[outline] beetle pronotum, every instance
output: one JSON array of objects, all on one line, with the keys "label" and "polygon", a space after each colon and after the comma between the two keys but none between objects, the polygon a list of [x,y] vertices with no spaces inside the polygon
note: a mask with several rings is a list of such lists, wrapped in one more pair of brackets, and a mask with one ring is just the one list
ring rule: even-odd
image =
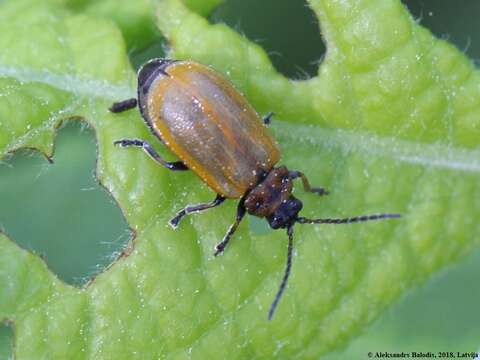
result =
[{"label": "beetle pronotum", "polygon": [[284,166],[274,167],[281,156],[276,142],[269,134],[265,125],[270,122],[271,113],[262,120],[242,95],[225,79],[210,68],[194,62],[163,59],[153,59],[145,64],[138,73],[138,97],[112,104],[110,111],[117,113],[139,106],[142,117],[155,136],[167,146],[181,161],[166,162],[147,141],[136,139],[123,139],[114,142],[123,147],[140,147],[154,160],[170,170],[193,170],[217,195],[212,202],[186,206],[168,223],[175,229],[185,215],[213,208],[223,203],[227,198],[239,200],[236,218],[221,242],[216,245],[214,255],[219,255],[224,251],[235,231],[246,213],[266,219],[272,229],[286,228],[288,240],[287,262],[283,278],[268,314],[268,320],[272,317],[285,289],[291,270],[293,244],[293,227],[294,223],[307,224],[343,224],[401,217],[397,214],[380,214],[343,218],[310,219],[298,216],[303,204],[292,195],[293,180],[298,178],[302,180],[305,191],[323,195],[329,194],[324,188],[311,187],[306,176],[301,171],[290,171]]}]

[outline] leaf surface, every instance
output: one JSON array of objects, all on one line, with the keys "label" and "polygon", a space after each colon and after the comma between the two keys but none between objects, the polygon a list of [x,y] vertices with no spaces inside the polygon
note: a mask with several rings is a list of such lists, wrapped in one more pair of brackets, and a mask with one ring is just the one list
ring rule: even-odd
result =
[{"label": "leaf surface", "polygon": [[416,24],[398,0],[310,0],[310,5],[319,18],[328,50],[317,77],[304,81],[290,81],[275,71],[264,51],[223,24],[211,25],[202,17],[216,2],[189,1],[189,8],[177,0],[157,0],[158,27],[171,44],[171,58],[190,58],[209,65],[228,76],[260,112],[274,111],[278,115],[271,127],[283,150],[282,164],[306,172],[312,183],[327,187],[332,194],[321,199],[297,189],[296,194],[305,202],[304,217],[332,217],[396,211],[404,215],[401,220],[342,226],[297,226],[292,277],[273,322],[265,319],[282,275],[286,253],[286,235],[280,231],[263,232],[254,218],[244,222],[223,257],[213,258],[213,248],[234,219],[234,202],[184,221],[175,233],[166,226],[167,221],[182,205],[210,200],[215,195],[191,173],[171,174],[135,149],[116,149],[111,143],[120,138],[143,138],[152,142],[166,158],[174,159],[149,133],[136,111],[113,115],[106,110],[112,102],[133,96],[135,81],[122,35],[114,23],[79,10],[74,12],[53,2],[40,4],[23,0],[0,3],[0,150],[3,155],[21,147],[34,147],[51,157],[56,126],[65,118],[85,119],[95,131],[98,143],[97,177],[118,202],[136,236],[124,255],[84,288],[78,289],[60,282],[40,258],[19,248],[3,234],[0,238],[0,319],[15,322],[15,353],[18,359],[41,358],[97,359],[204,358],[314,358],[344,344],[409,289],[478,247],[480,151],[479,73],[464,55]]}]

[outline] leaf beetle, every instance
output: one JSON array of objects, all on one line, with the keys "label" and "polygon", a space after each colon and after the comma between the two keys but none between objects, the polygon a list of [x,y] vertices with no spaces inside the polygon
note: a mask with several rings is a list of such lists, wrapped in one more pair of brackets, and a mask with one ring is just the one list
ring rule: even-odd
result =
[{"label": "leaf beetle", "polygon": [[140,147],[154,160],[166,168],[176,171],[193,170],[217,195],[212,202],[185,206],[168,223],[175,229],[185,215],[206,210],[220,205],[227,199],[239,199],[236,218],[224,237],[215,247],[215,257],[223,252],[246,213],[266,219],[272,229],[286,229],[288,240],[287,260],[284,275],[268,314],[270,321],[284,292],[291,271],[293,244],[293,227],[294,223],[307,224],[342,224],[400,217],[400,214],[380,214],[343,218],[310,219],[298,216],[303,203],[292,195],[293,179],[301,179],[305,191],[323,195],[329,194],[325,189],[311,186],[306,176],[301,171],[290,171],[284,166],[275,167],[281,155],[277,144],[269,134],[266,126],[270,121],[271,113],[262,119],[242,95],[232,84],[209,67],[190,61],[181,61],[157,58],[147,62],[138,72],[138,97],[114,103],[109,110],[115,114],[138,106],[144,120],[154,135],[170,149],[181,160],[173,162],[166,162],[147,141],[136,139],[124,139],[113,142],[122,147]]}]

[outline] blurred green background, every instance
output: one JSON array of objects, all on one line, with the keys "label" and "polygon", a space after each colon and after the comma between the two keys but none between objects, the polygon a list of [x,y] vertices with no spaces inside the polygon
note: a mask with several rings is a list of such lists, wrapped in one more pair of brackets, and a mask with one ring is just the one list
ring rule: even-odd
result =
[{"label": "blurred green background", "polygon": [[[69,121],[59,130],[53,164],[49,164],[42,155],[26,149],[0,162],[0,228],[24,248],[34,251],[44,257],[49,267],[62,279],[71,284],[81,285],[111,262],[129,239],[130,232],[115,201],[95,180],[95,134],[83,124]],[[361,336],[337,353],[328,355],[326,359],[367,359],[368,351],[480,351],[480,315],[476,312],[480,291],[477,278],[480,273],[480,250],[463,262],[439,274],[424,286],[411,292],[380,318]],[[209,19],[213,22],[224,22],[265,48],[277,69],[292,79],[304,79],[315,75],[325,49],[318,31],[317,21],[303,0],[227,0],[214,11]],[[454,43],[475,62],[480,58],[480,41],[479,28],[480,2],[475,0],[410,0],[404,2],[418,21],[437,35]],[[162,55],[163,41],[159,38],[146,49],[138,49],[131,53],[132,64],[137,67],[148,58]],[[0,325],[0,360],[9,358],[12,345],[12,329]]]}]

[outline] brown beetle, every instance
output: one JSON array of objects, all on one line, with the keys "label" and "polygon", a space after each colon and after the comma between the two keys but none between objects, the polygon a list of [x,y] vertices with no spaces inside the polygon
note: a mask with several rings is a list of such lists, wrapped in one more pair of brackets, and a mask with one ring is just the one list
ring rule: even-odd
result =
[{"label": "brown beetle", "polygon": [[174,229],[186,214],[202,211],[219,205],[229,198],[239,200],[235,222],[231,225],[222,241],[216,245],[214,256],[221,254],[246,213],[266,219],[273,229],[285,228],[288,235],[287,263],[283,279],[267,316],[270,320],[285,289],[291,268],[293,243],[293,227],[294,223],[309,224],[341,224],[399,217],[399,214],[381,214],[338,219],[309,219],[298,216],[303,204],[292,195],[292,180],[300,178],[306,191],[322,195],[328,194],[325,189],[311,187],[305,175],[299,171],[289,171],[285,166],[275,167],[280,155],[276,142],[269,134],[265,125],[270,122],[271,113],[262,120],[242,95],[225,79],[210,68],[194,62],[163,59],[154,59],[143,65],[138,74],[138,97],[113,104],[110,110],[115,113],[124,111],[139,106],[143,118],[155,136],[179,157],[180,161],[166,162],[147,141],[136,139],[126,139],[115,141],[115,145],[141,147],[151,158],[170,170],[192,170],[218,195],[212,202],[186,206],[169,223]]}]

